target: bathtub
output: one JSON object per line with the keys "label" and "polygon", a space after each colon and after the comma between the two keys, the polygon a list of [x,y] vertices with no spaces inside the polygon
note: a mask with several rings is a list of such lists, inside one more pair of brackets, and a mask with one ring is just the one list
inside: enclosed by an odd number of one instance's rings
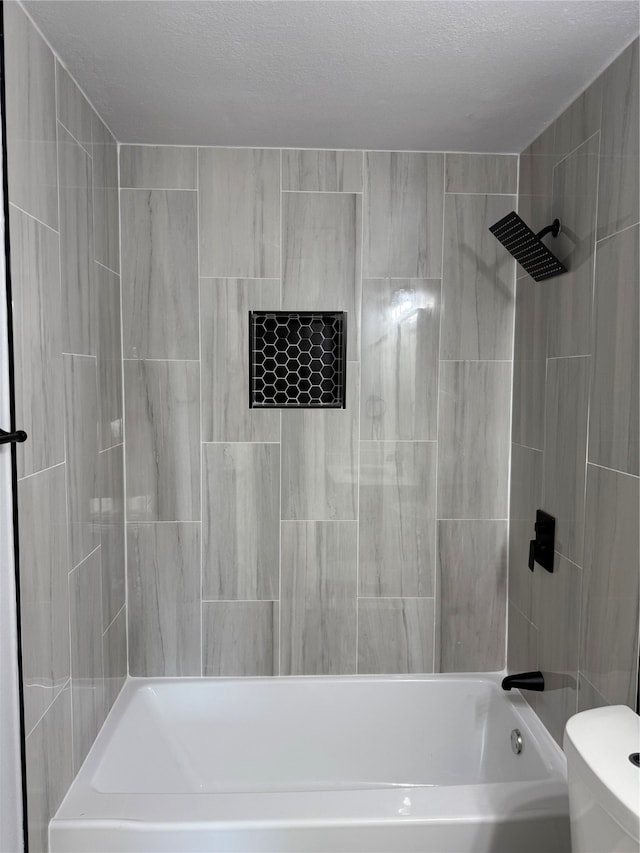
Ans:
{"label": "bathtub", "polygon": [[[563,754],[517,691],[505,694],[494,675],[438,675],[414,677],[349,677],[261,679],[129,679],[50,826],[51,853],[185,853],[225,851],[264,853],[339,851],[447,853],[566,853],[570,850],[566,772]],[[518,728],[524,745],[519,755],[511,749],[511,732]]]}

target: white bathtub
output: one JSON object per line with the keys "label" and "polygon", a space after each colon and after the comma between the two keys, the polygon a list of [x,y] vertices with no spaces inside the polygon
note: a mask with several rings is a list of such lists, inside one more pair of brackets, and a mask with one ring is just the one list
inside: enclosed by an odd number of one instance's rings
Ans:
{"label": "white bathtub", "polygon": [[[296,851],[368,851],[439,853],[566,853],[570,849],[566,773],[563,754],[517,692],[503,693],[495,676],[433,676],[415,677],[129,680],[50,826],[51,853],[241,851],[254,853]],[[518,756],[511,749],[510,736],[514,727],[521,731],[524,747]]]}

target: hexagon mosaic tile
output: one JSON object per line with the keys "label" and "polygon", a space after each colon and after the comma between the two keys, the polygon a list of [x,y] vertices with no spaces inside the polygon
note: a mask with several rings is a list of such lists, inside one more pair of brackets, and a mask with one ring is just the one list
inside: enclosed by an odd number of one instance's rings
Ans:
{"label": "hexagon mosaic tile", "polygon": [[346,355],[346,312],[251,311],[249,315],[250,377],[250,408],[345,408]]}

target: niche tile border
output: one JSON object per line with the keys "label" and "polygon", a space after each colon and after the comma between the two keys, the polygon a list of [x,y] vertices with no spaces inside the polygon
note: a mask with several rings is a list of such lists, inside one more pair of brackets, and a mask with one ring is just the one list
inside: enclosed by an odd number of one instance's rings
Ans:
{"label": "niche tile border", "polygon": [[336,311],[249,311],[249,408],[346,408],[346,343],[346,312]]}

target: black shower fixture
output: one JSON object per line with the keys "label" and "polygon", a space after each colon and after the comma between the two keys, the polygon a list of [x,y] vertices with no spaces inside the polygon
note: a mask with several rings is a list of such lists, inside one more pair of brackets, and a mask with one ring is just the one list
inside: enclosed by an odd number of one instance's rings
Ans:
{"label": "black shower fixture", "polygon": [[560,232],[560,221],[556,218],[553,223],[535,234],[515,212],[511,212],[489,228],[494,235],[535,281],[541,281],[567,272],[566,268],[542,242],[541,238],[550,233],[555,238]]}

